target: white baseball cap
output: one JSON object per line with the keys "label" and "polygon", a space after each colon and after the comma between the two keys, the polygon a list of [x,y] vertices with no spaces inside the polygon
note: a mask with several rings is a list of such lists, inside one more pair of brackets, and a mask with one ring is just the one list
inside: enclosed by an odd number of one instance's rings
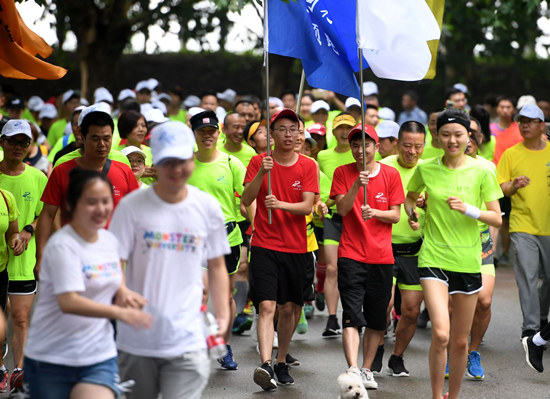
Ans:
{"label": "white baseball cap", "polygon": [[363,95],[365,96],[374,95],[378,95],[378,87],[376,83],[371,81],[369,81],[363,83]]}
{"label": "white baseball cap", "polygon": [[163,115],[166,115],[167,113],[167,109],[166,104],[161,101],[157,100],[153,100],[151,104],[154,109],[158,109],[162,111]]}
{"label": "white baseball cap", "polygon": [[53,119],[57,117],[58,115],[57,109],[54,105],[49,103],[45,103],[39,113],[39,119],[46,118]]}
{"label": "white baseball cap", "polygon": [[535,98],[531,95],[524,95],[520,97],[517,102],[517,109],[520,110],[526,105],[529,104],[536,105],[537,103]]}
{"label": "white baseball cap", "polygon": [[133,153],[138,153],[143,156],[144,160],[146,157],[146,155],[144,151],[143,151],[139,148],[135,146],[127,146],[121,150],[122,154],[126,156]]}
{"label": "white baseball cap", "polygon": [[152,108],[142,113],[145,118],[146,122],[161,123],[163,123],[169,121],[169,118],[165,117],[161,109],[156,108]]}
{"label": "white baseball cap", "polygon": [[190,118],[200,113],[205,111],[206,110],[200,107],[192,107],[187,111],[188,118]]}
{"label": "white baseball cap", "polygon": [[195,138],[193,133],[187,125],[178,121],[168,121],[157,126],[151,131],[150,145],[154,164],[158,165],[167,159],[174,158],[183,160],[192,159],[195,145]]}
{"label": "white baseball cap", "polygon": [[44,102],[41,97],[37,96],[31,96],[28,101],[28,102],[27,106],[29,110],[35,112],[39,112],[42,108],[44,106]]}
{"label": "white baseball cap", "polygon": [[397,139],[398,138],[399,126],[397,123],[391,120],[384,120],[375,129],[377,133],[379,138],[388,138],[393,137]]}
{"label": "white baseball cap", "polygon": [[326,101],[322,100],[316,100],[311,106],[311,111],[310,111],[312,114],[317,112],[322,109],[326,110],[327,112],[330,111],[330,107],[328,103]]}
{"label": "white baseball cap", "polygon": [[465,94],[469,93],[468,92],[468,88],[465,84],[461,83],[455,83],[452,87],[460,91]]}
{"label": "white baseball cap", "polygon": [[111,113],[111,109],[108,103],[100,102],[100,103],[94,104],[83,109],[79,116],[78,121],[78,126],[81,126],[83,121],[86,117],[92,113],[99,112],[104,113],[110,117],[112,120]]}
{"label": "white baseball cap", "polygon": [[140,81],[136,84],[135,91],[138,92],[145,89],[149,91],[152,91],[150,87],[149,82],[145,80],[141,80],[143,81]]}
{"label": "white baseball cap", "polygon": [[80,98],[80,93],[72,89],[68,90],[62,95],[62,103],[63,105],[71,99],[71,98],[76,97]]}
{"label": "white baseball cap", "polygon": [[157,79],[153,78],[150,78],[146,81],[150,90],[153,91],[159,86],[159,82]]}
{"label": "white baseball cap", "polygon": [[355,98],[351,97],[348,97],[345,102],[345,108],[347,109],[351,107],[352,106],[356,106],[361,107],[361,104],[359,100]]}
{"label": "white baseball cap", "polygon": [[281,99],[276,97],[269,97],[269,104],[273,103],[277,105],[276,106],[282,109],[283,107],[284,109],[284,105]]}
{"label": "white baseball cap", "polygon": [[96,89],[94,93],[94,101],[95,103],[104,102],[112,104],[114,103],[114,99],[112,95],[109,91],[109,90],[103,87],[99,87],[101,88]]}
{"label": "white baseball cap", "polygon": [[520,112],[516,115],[515,120],[518,121],[520,117],[526,117],[532,119],[539,119],[543,122],[545,120],[543,111],[536,105],[534,104],[526,104],[521,108]]}
{"label": "white baseball cap", "polygon": [[157,97],[156,95],[155,101],[163,101],[163,100],[170,104],[172,103],[172,99],[169,94],[165,93],[160,93]]}
{"label": "white baseball cap", "polygon": [[381,119],[393,121],[395,121],[395,112],[391,109],[387,107],[383,107],[379,110],[378,115],[378,117]]}
{"label": "white baseball cap", "polygon": [[223,92],[221,93],[217,93],[217,98],[221,100],[224,100],[230,103],[232,103],[235,99],[237,94],[235,90],[228,88]]}
{"label": "white baseball cap", "polygon": [[32,140],[33,138],[30,125],[27,121],[20,119],[9,119],[6,123],[2,129],[1,134],[2,137],[9,137],[21,134],[24,134]]}
{"label": "white baseball cap", "polygon": [[198,107],[199,104],[200,106],[201,101],[199,97],[194,95],[188,95],[183,102],[183,105],[187,108],[189,109],[194,107]]}
{"label": "white baseball cap", "polygon": [[136,98],[136,95],[133,90],[127,88],[122,90],[121,90],[118,95],[117,100],[120,102],[128,98]]}

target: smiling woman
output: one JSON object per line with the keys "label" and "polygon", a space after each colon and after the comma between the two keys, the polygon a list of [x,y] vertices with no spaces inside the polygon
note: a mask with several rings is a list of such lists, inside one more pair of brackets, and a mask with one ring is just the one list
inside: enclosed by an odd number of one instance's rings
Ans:
{"label": "smiling woman", "polygon": [[111,320],[118,320],[136,328],[149,328],[152,323],[151,316],[140,310],[145,304],[144,298],[127,289],[123,281],[117,240],[113,234],[103,229],[110,217],[113,207],[113,189],[110,181],[99,172],[74,168],[70,173],[66,202],[71,221],[51,237],[46,246],[40,272],[41,290],[31,322],[25,354],[25,380],[31,397],[52,398],[84,397],[113,398],[119,395],[117,353]]}

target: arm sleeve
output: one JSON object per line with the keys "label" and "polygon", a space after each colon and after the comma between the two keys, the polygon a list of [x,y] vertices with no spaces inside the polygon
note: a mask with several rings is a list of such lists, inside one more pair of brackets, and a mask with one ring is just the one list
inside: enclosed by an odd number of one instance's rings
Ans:
{"label": "arm sleeve", "polygon": [[134,246],[134,234],[135,228],[131,209],[127,201],[123,198],[115,210],[111,219],[109,226],[109,230],[114,234],[118,241],[118,248],[121,259],[128,260]]}
{"label": "arm sleeve", "polygon": [[65,193],[62,183],[62,173],[68,174],[64,167],[59,167],[54,168],[46,185],[42,195],[41,199],[44,203],[59,207],[62,202],[62,198]]}
{"label": "arm sleeve", "polygon": [[389,167],[391,168],[391,176],[389,188],[389,206],[398,205],[404,203],[405,197],[403,189],[403,185],[398,171],[394,168]]}
{"label": "arm sleeve", "polygon": [[304,179],[303,192],[312,192],[318,195],[319,191],[319,180],[317,174],[317,165],[313,160],[303,157],[305,171],[304,169]]}
{"label": "arm sleeve", "polygon": [[67,245],[51,245],[45,252],[46,255],[42,266],[50,277],[53,287],[54,294],[57,295],[68,292],[81,292],[85,291],[82,269],[83,265],[77,249]]}
{"label": "arm sleeve", "polygon": [[345,195],[348,191],[350,187],[346,187],[344,173],[345,175],[344,166],[340,166],[335,170],[330,191],[330,198],[335,200],[338,195]]}
{"label": "arm sleeve", "polygon": [[505,182],[509,182],[512,181],[511,171],[509,157],[509,153],[505,152],[497,165],[497,178],[498,184],[501,184]]}
{"label": "arm sleeve", "polygon": [[16,203],[15,198],[11,192],[4,190],[2,190],[6,198],[7,203],[9,207],[9,213],[8,218],[9,222],[11,222],[17,219],[19,215],[19,211]]}
{"label": "arm sleeve", "polygon": [[255,155],[251,160],[247,168],[246,174],[244,179],[244,183],[250,183],[254,178],[260,169],[262,158],[260,155]]}

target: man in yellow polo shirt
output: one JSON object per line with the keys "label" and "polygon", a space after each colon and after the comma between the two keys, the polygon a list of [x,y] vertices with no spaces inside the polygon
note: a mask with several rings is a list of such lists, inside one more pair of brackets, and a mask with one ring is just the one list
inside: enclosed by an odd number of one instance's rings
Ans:
{"label": "man in yellow polo shirt", "polygon": [[[548,316],[548,308],[541,310],[540,301],[537,287],[540,269],[544,278],[543,287],[550,285],[550,145],[543,137],[545,130],[544,115],[541,109],[535,105],[525,105],[516,117],[524,141],[512,146],[504,152],[497,167],[497,178],[504,194],[512,199],[512,211],[510,215],[510,227],[511,239],[514,250],[513,260],[523,316],[522,337],[532,336],[541,328],[540,319]],[[547,292],[542,292],[540,296],[546,296]]]}

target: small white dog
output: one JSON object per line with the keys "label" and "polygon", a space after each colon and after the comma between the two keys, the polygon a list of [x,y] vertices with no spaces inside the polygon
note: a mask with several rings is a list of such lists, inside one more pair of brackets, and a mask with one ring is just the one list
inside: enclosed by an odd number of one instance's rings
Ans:
{"label": "small white dog", "polygon": [[368,399],[368,394],[363,384],[360,374],[351,370],[348,370],[340,375],[337,380],[340,390],[339,394],[338,399]]}

